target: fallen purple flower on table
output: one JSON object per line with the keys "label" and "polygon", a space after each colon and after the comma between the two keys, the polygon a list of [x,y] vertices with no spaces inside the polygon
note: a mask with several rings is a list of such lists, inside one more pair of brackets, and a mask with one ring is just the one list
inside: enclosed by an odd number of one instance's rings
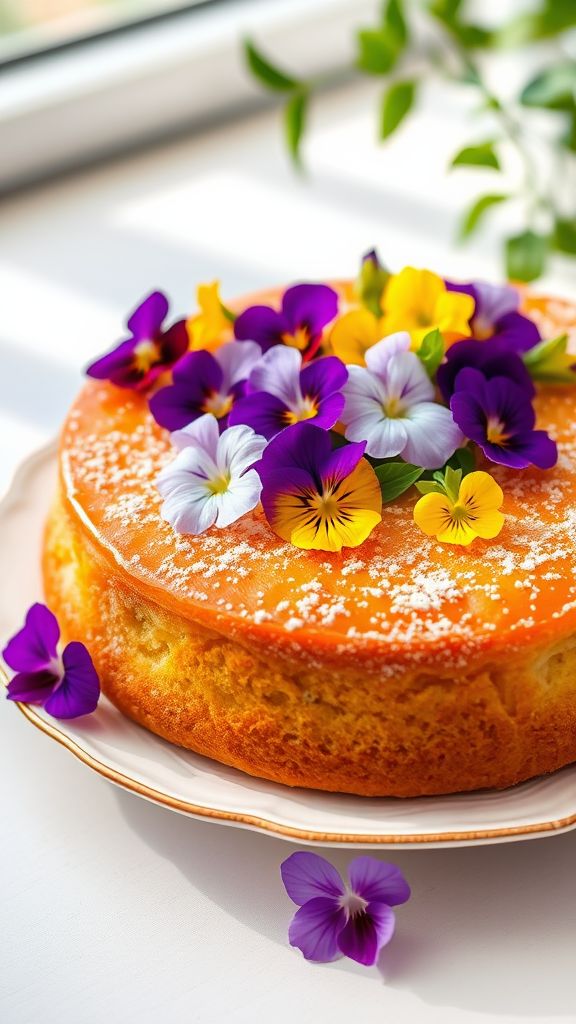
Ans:
{"label": "fallen purple flower on table", "polygon": [[8,699],[28,703],[41,704],[49,714],[57,718],[68,719],[85,715],[95,710],[100,694],[99,679],[88,651],[81,642],[71,641],[59,656],[57,648],[60,636],[59,624],[52,612],[44,605],[37,603],[28,610],[24,627],[10,640],[2,653],[5,663],[17,673],[8,684]]}
{"label": "fallen purple flower on table", "polygon": [[518,311],[520,296],[516,289],[508,285],[502,286],[480,281],[467,284],[446,283],[448,290],[469,295],[475,300],[475,311],[470,323],[473,338],[480,341],[495,339],[505,342],[509,348],[521,353],[527,351],[540,341],[540,334],[535,323]]}
{"label": "fallen purple flower on table", "polygon": [[162,372],[172,366],[188,349],[188,337],[184,320],[178,321],[164,332],[162,326],[168,312],[168,300],[162,292],[157,291],[150,294],[136,309],[127,321],[127,326],[131,336],[89,366],[86,371],[88,376],[101,380],[107,380],[120,387],[136,390],[147,390]]}
{"label": "fallen purple flower on table", "polygon": [[237,400],[244,394],[248,377],[263,353],[256,343],[232,341],[223,345],[213,353],[203,350],[187,353],[174,368],[172,384],[158,390],[151,398],[149,404],[151,413],[158,424],[172,431],[181,429],[208,412],[217,418],[221,431],[227,427],[229,414]]}
{"label": "fallen purple flower on table", "polygon": [[248,394],[235,404],[230,415],[230,424],[248,424],[259,434],[270,439],[287,427],[302,421],[312,422],[317,426],[330,429],[339,418],[344,406],[344,397],[341,391],[348,378],[348,373],[343,363],[335,356],[322,357],[302,367],[302,356],[297,350],[283,346],[275,346],[266,353],[250,374]]}
{"label": "fallen purple flower on table", "polygon": [[436,377],[438,386],[445,401],[449,402],[455,388],[455,382],[458,375],[464,368],[473,368],[481,371],[485,378],[504,377],[514,382],[526,392],[528,398],[534,397],[535,389],[530,374],[520,355],[511,349],[505,340],[495,339],[484,342],[470,339],[465,339],[454,344],[447,350],[445,362],[439,366]]}
{"label": "fallen purple flower on table", "polygon": [[300,284],[287,289],[282,298],[281,311],[277,311],[270,306],[260,305],[249,307],[236,318],[234,326],[235,336],[240,341],[252,340],[258,343],[264,352],[275,345],[283,344],[297,349],[302,352],[305,362],[312,358],[320,345],[324,327],[336,317],[338,310],[338,294],[326,284]]}
{"label": "fallen purple flower on table", "polygon": [[349,884],[344,883],[338,871],[324,858],[311,852],[296,852],[284,861],[281,867],[282,878],[288,895],[299,907],[289,927],[289,943],[300,949],[306,959],[318,962],[330,962],[343,955],[367,966],[375,964],[381,948],[391,940],[395,926],[395,916],[392,907],[406,902],[410,897],[410,889],[400,870],[393,865],[368,856],[359,856],[351,862],[349,870]]}
{"label": "fallen purple flower on table", "polygon": [[534,430],[535,415],[530,398],[526,391],[508,378],[494,377],[488,381],[478,369],[462,369],[458,375],[455,383],[456,389],[450,401],[450,407],[455,421],[467,438],[478,444],[487,458],[496,463],[516,469],[523,469],[530,465],[543,469],[550,469],[557,462],[557,446],[544,430]]}

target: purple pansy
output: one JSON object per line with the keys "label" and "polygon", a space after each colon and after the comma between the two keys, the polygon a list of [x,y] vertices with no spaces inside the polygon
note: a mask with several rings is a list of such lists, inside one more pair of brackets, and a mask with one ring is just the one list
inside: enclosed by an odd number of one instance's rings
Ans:
{"label": "purple pansy", "polygon": [[275,345],[282,344],[293,347],[302,352],[305,361],[310,360],[317,351],[322,339],[323,329],[336,317],[338,310],[338,294],[326,284],[299,284],[288,289],[283,295],[280,312],[266,305],[256,305],[248,308],[236,318],[234,326],[235,336],[240,341],[252,340],[258,343],[264,352]]}
{"label": "purple pansy", "polygon": [[406,902],[410,897],[410,889],[400,870],[395,866],[368,856],[359,856],[351,862],[349,870],[349,884],[344,883],[339,873],[330,862],[315,853],[297,852],[284,861],[281,867],[282,878],[288,895],[299,907],[289,927],[289,943],[300,949],[306,959],[318,962],[329,962],[343,955],[367,966],[373,965],[377,960],[381,948],[390,941],[394,931],[395,917],[392,907]]}
{"label": "purple pansy", "polygon": [[179,430],[201,416],[210,413],[216,417],[222,430],[227,426],[229,413],[238,398],[245,393],[247,379],[262,355],[259,345],[253,342],[239,342],[235,341],[223,345],[213,354],[205,350],[190,352],[183,357],[173,370],[173,383],[157,392],[150,400],[150,409],[156,421],[162,426],[170,430]]}
{"label": "purple pansy", "polygon": [[99,679],[88,651],[82,643],[74,641],[67,644],[60,657],[57,649],[60,636],[59,624],[52,612],[44,605],[37,603],[28,610],[24,627],[10,640],[2,653],[5,663],[17,673],[8,685],[8,698],[20,702],[41,704],[49,714],[57,718],[68,719],[85,715],[95,710],[100,694]]}
{"label": "purple pansy", "polygon": [[89,376],[101,380],[108,380],[120,387],[138,390],[147,390],[162,372],[178,361],[188,348],[188,337],[184,320],[178,321],[165,331],[162,326],[168,312],[168,300],[162,292],[156,291],[147,296],[127,320],[127,327],[131,336],[89,366],[86,371]]}
{"label": "purple pansy", "polygon": [[348,378],[348,373],[342,361],[334,356],[320,358],[302,367],[302,355],[295,349],[276,345],[266,353],[252,371],[249,380],[248,394],[236,403],[230,414],[230,424],[248,424],[259,434],[269,439],[273,437],[286,427],[302,421],[313,421],[316,426],[331,428],[339,418],[344,406],[344,398],[341,391]]}
{"label": "purple pansy", "polygon": [[455,381],[461,371],[466,368],[474,368],[482,372],[485,378],[506,377],[523,389],[530,399],[535,393],[532,379],[520,355],[509,347],[506,341],[495,339],[484,342],[469,339],[465,339],[452,345],[446,353],[446,361],[437,369],[437,383],[445,402],[449,401],[455,389]]}
{"label": "purple pansy", "polygon": [[497,339],[503,341],[514,351],[526,352],[540,341],[540,334],[535,323],[518,311],[520,296],[516,289],[508,285],[502,286],[480,281],[467,284],[446,283],[448,290],[470,295],[475,300],[475,311],[470,323],[473,337],[477,340]]}
{"label": "purple pansy", "polygon": [[557,462],[557,446],[545,431],[534,429],[535,415],[530,398],[525,389],[505,377],[494,377],[488,380],[479,370],[470,368],[461,370],[456,380],[456,389],[450,401],[453,418],[467,437],[478,445],[491,461],[519,470],[533,464],[541,469],[550,469]]}

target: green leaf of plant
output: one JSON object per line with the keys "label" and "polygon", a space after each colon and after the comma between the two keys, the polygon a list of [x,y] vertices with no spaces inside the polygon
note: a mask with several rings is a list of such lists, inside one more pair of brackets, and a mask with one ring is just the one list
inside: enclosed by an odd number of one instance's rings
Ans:
{"label": "green leaf of plant", "polygon": [[385,140],[396,130],[412,108],[416,93],[416,82],[412,80],[394,82],[385,93],[382,100],[380,135],[381,140]]}
{"label": "green leaf of plant", "polygon": [[555,248],[559,251],[573,255],[576,255],[576,217],[571,219],[557,218],[555,224],[553,240]]}
{"label": "green leaf of plant", "polygon": [[394,66],[399,54],[399,47],[393,35],[385,29],[364,29],[359,31],[357,36],[359,49],[357,60],[357,67],[361,70],[370,74],[379,75],[387,74]]}
{"label": "green leaf of plant", "polygon": [[295,165],[300,168],[301,164],[300,146],[305,129],[308,100],[308,92],[302,91],[294,94],[289,100],[284,109],[284,127],[287,146],[292,159]]}
{"label": "green leaf of plant", "polygon": [[423,472],[423,468],[403,462],[388,462],[375,467],[375,472],[380,482],[384,501],[389,502],[394,500],[407,490],[419,479]]}
{"label": "green leaf of plant", "polygon": [[474,202],[462,219],[459,230],[459,236],[461,240],[468,239],[479,225],[485,214],[489,209],[508,200],[510,196],[503,194],[490,194],[481,197]]}
{"label": "green leaf of plant", "polygon": [[542,38],[560,33],[576,26],[576,6],[573,0],[546,0],[543,8],[539,16],[539,29],[537,38]]}
{"label": "green leaf of plant", "polygon": [[417,356],[423,364],[430,379],[434,378],[437,370],[444,356],[445,350],[445,346],[444,339],[440,331],[436,328],[428,333],[424,338],[420,347],[417,352]]}
{"label": "green leaf of plant", "polygon": [[464,166],[471,166],[491,168],[498,170],[502,169],[497,155],[494,149],[494,143],[489,140],[483,143],[466,147],[460,150],[453,158],[450,165],[451,167]]}
{"label": "green leaf of plant", "polygon": [[438,493],[444,494],[445,491],[441,484],[432,480],[423,480],[415,483],[416,488],[421,494]]}
{"label": "green leaf of plant", "polygon": [[546,236],[528,230],[518,235],[509,238],[506,243],[506,268],[508,277],[514,281],[531,282],[542,275],[545,265],[549,242]]}
{"label": "green leaf of plant", "polygon": [[571,60],[558,63],[541,72],[526,85],[521,94],[520,101],[523,105],[531,107],[540,107],[548,109],[573,111],[576,106],[576,62]]}
{"label": "green leaf of plant", "polygon": [[244,42],[244,53],[249,69],[261,84],[274,91],[292,91],[301,85],[300,81],[273,66],[261,53],[249,39]]}
{"label": "green leaf of plant", "polygon": [[387,0],[384,5],[383,16],[383,26],[388,32],[394,38],[399,49],[403,49],[407,44],[409,37],[409,31],[405,16],[403,0]]}
{"label": "green leaf of plant", "polygon": [[475,470],[475,459],[473,451],[468,447],[464,447],[456,450],[456,451],[447,462],[447,466],[450,466],[454,469],[462,471],[463,477]]}
{"label": "green leaf of plant", "polygon": [[576,356],[567,352],[568,340],[569,335],[565,334],[553,339],[542,341],[523,355],[523,360],[533,379],[550,384],[574,384],[576,380],[576,374],[572,368],[576,363]]}

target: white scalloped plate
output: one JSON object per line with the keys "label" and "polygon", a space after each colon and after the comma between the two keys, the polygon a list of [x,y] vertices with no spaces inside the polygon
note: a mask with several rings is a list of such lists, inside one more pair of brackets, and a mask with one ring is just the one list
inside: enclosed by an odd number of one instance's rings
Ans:
{"label": "white scalloped plate", "polygon": [[[306,843],[323,845],[380,846],[443,846],[503,842],[549,835],[576,827],[576,765],[553,774],[504,791],[488,791],[444,797],[400,800],[396,799],[364,798],[296,789],[262,781],[165,742],[124,717],[103,697],[96,712],[82,720],[57,722],[37,707],[18,705],[25,717],[43,732],[59,742],[90,767],[118,785],[148,799],[192,816],[245,827]],[[19,627],[30,604],[41,598],[40,550],[44,519],[56,479],[56,450],[53,444],[30,457],[19,470],[8,494],[0,506],[0,563],[3,579],[11,582],[0,594],[0,638],[5,639]]]}

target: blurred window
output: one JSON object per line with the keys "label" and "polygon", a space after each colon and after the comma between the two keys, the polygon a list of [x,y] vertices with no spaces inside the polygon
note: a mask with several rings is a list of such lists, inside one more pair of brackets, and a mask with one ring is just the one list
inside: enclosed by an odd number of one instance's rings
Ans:
{"label": "blurred window", "polygon": [[80,40],[92,38],[164,17],[197,6],[205,6],[219,0],[0,0],[0,64],[65,46]]}

